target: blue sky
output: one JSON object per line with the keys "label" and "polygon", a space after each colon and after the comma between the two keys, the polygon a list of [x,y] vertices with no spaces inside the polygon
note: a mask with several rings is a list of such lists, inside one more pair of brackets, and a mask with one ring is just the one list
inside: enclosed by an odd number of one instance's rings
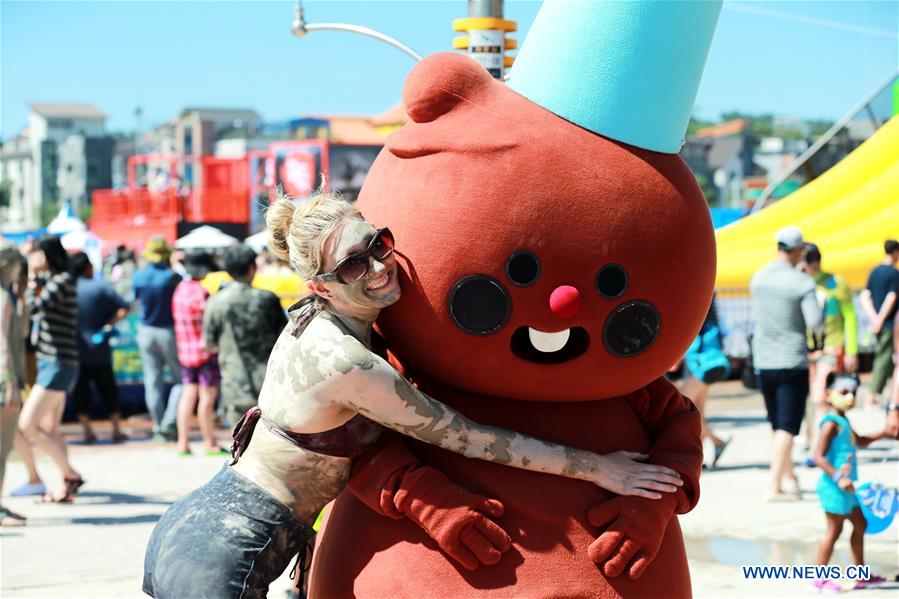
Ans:
{"label": "blue sky", "polygon": [[[315,113],[377,114],[397,102],[412,60],[376,40],[339,32],[316,32],[301,40],[289,35],[294,2],[176,2],[52,2],[0,0],[0,138],[16,134],[27,122],[28,102],[90,102],[108,113],[107,129],[129,131],[135,127],[134,107],[142,106],[141,129],[160,124],[187,106],[253,107],[268,121]],[[726,2],[720,19],[696,103],[696,115],[714,119],[723,111],[767,112],[788,116],[837,118],[897,66],[898,2]],[[363,24],[393,35],[422,54],[451,49],[451,20],[466,16],[466,0],[424,1],[305,1],[308,22],[338,21]],[[506,17],[518,21],[521,41],[540,3],[506,1]]]}

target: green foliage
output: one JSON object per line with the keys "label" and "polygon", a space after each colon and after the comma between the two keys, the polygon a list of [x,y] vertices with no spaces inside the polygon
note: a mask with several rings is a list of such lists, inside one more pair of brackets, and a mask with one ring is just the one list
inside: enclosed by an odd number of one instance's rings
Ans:
{"label": "green foliage", "polygon": [[810,127],[810,132],[813,137],[818,137],[822,135],[834,125],[834,121],[823,119],[819,120],[809,120],[808,123]]}
{"label": "green foliage", "polygon": [[87,225],[92,215],[92,206],[88,205],[82,205],[78,210],[78,218]]}
{"label": "green foliage", "polygon": [[707,176],[703,174],[695,174],[698,183],[704,195],[707,202],[710,206],[714,205],[718,203],[718,192],[717,188],[713,186],[711,182]]}
{"label": "green foliage", "polygon": [[0,184],[0,207],[9,207],[11,203],[12,187],[12,182],[8,179],[1,181]]}
{"label": "green foliage", "polygon": [[45,227],[56,217],[60,210],[60,205],[58,201],[44,198],[46,199],[40,204],[40,209],[39,213],[41,226]]}
{"label": "green foliage", "polygon": [[805,137],[802,132],[794,129],[786,129],[778,132],[778,135],[784,139],[793,140],[803,139]]}
{"label": "green foliage", "polygon": [[691,117],[687,127],[686,136],[689,137],[695,135],[698,130],[705,128],[714,124],[713,122],[699,119]]}

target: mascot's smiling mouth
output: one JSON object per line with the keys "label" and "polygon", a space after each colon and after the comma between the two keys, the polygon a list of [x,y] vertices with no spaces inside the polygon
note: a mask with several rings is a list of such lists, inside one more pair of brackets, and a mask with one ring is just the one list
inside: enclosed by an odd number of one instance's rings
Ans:
{"label": "mascot's smiling mouth", "polygon": [[519,328],[513,333],[510,344],[513,354],[522,359],[531,362],[541,364],[557,364],[571,360],[585,353],[590,346],[590,338],[586,330],[580,327],[576,327],[553,333],[549,333],[525,326]]}

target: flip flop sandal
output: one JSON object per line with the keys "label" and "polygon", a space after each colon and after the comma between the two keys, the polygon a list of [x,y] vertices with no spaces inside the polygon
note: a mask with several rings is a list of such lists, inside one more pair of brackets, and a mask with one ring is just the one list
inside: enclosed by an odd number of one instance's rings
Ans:
{"label": "flip flop sandal", "polygon": [[45,493],[36,499],[36,503],[44,504],[45,503],[65,503],[69,504],[73,503],[73,498],[68,496],[57,497],[49,493]]}
{"label": "flip flop sandal", "polygon": [[26,525],[27,523],[25,519],[17,518],[11,515],[3,515],[0,518],[0,527],[21,527]]}
{"label": "flip flop sandal", "polygon": [[27,521],[26,517],[12,511],[5,507],[1,507],[0,510],[0,526],[7,527],[18,527],[26,525]]}
{"label": "flip flop sandal", "polygon": [[718,461],[731,442],[733,438],[729,438],[724,440],[720,445],[715,446],[714,451],[714,457],[712,463],[713,467],[717,466]]}
{"label": "flip flop sandal", "polygon": [[64,478],[65,487],[63,496],[57,497],[49,493],[45,494],[39,498],[38,503],[72,503],[77,494],[78,489],[86,482],[80,477],[76,479]]}

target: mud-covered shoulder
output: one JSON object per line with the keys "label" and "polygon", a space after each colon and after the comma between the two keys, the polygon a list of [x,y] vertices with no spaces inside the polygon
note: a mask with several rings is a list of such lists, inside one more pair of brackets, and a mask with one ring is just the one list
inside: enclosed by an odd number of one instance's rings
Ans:
{"label": "mud-covered shoulder", "polygon": [[356,370],[370,370],[378,359],[360,342],[343,331],[330,320],[325,318],[316,318],[299,337],[293,336],[291,322],[286,326],[272,351],[260,400],[262,409],[273,408],[278,404],[294,402],[298,396],[330,381],[338,381],[342,376]]}

